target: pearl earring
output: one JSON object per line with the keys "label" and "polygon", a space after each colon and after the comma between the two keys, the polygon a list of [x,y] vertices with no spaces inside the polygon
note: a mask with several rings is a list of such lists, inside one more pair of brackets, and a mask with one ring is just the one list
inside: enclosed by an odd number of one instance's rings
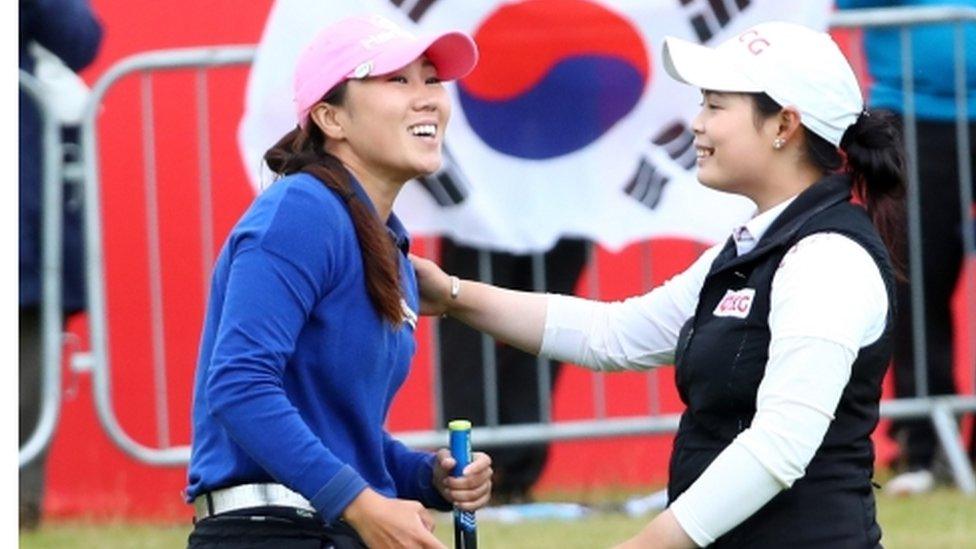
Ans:
{"label": "pearl earring", "polygon": [[777,137],[773,142],[773,147],[778,150],[782,148],[785,144],[785,140],[782,138]]}

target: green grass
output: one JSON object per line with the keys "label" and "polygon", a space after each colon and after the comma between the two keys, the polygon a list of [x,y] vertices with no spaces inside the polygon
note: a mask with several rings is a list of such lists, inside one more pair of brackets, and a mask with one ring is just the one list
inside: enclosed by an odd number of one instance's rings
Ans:
{"label": "green grass", "polygon": [[134,548],[156,549],[185,547],[190,527],[185,525],[168,526],[121,524],[103,524],[66,523],[45,525],[37,531],[20,535],[20,548],[108,549],[125,549]]}
{"label": "green grass", "polygon": [[[944,489],[927,495],[900,499],[878,496],[879,520],[884,532],[883,544],[889,549],[924,547],[931,548],[976,547],[976,498],[966,498],[957,491]],[[547,521],[504,524],[482,521],[479,525],[479,543],[485,548],[557,548],[561,549],[607,547],[638,531],[651,517],[631,518],[613,514],[601,514],[584,520],[569,522]],[[63,523],[46,525],[38,531],[20,535],[21,548],[100,548],[110,549],[183,547],[190,529],[189,525],[159,526],[127,524],[104,524]],[[444,514],[437,528],[437,536],[451,547],[451,526]],[[566,495],[547,494],[546,499],[569,501]],[[602,500],[621,499],[626,495],[619,492]],[[598,501],[591,494],[582,499],[588,502]]]}

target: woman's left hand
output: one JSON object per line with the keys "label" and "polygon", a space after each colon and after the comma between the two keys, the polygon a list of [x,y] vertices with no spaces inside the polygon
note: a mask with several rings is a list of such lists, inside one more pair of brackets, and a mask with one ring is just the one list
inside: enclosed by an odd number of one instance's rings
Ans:
{"label": "woman's left hand", "polygon": [[474,511],[486,505],[490,499],[492,471],[490,457],[482,452],[472,452],[472,461],[465,467],[463,477],[452,477],[451,474],[456,462],[447,449],[441,449],[436,453],[433,474],[433,480],[434,484],[445,499],[464,511]]}

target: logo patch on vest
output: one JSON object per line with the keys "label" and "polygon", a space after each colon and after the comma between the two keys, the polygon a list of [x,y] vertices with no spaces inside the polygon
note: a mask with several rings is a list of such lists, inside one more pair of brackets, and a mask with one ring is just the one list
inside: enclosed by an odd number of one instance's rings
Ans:
{"label": "logo patch on vest", "polygon": [[713,312],[714,316],[725,317],[746,318],[750,312],[755,293],[755,289],[749,288],[745,288],[738,290],[727,290],[726,294],[720,301]]}

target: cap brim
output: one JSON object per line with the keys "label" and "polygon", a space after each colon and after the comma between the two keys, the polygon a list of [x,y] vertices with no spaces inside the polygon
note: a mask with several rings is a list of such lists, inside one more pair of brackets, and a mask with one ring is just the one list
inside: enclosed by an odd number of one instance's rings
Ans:
{"label": "cap brim", "polygon": [[679,81],[705,90],[735,92],[759,92],[764,90],[745,75],[735,60],[717,50],[674,37],[667,37],[664,41],[662,53],[664,68],[669,75]]}
{"label": "cap brim", "polygon": [[438,79],[445,81],[450,81],[462,78],[473,70],[479,57],[477,47],[474,41],[465,32],[451,31],[435,35],[423,36],[408,48],[397,50],[381,59],[377,59],[373,75],[385,74],[399,70],[422,55],[426,55],[436,68]]}
{"label": "cap brim", "polygon": [[471,37],[461,32],[453,31],[434,36],[428,48],[424,50],[437,69],[439,78],[446,81],[459,79],[465,77],[475,68],[479,56],[477,46]]}

